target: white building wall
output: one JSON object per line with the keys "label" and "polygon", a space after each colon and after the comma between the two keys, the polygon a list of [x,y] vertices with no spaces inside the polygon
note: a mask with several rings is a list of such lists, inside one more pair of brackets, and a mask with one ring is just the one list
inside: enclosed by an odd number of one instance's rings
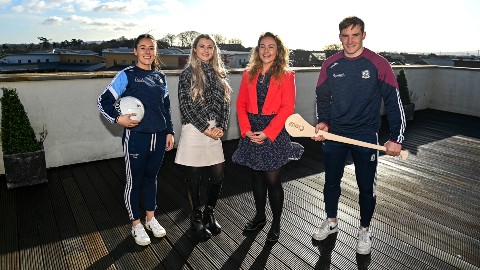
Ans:
{"label": "white building wall", "polygon": [[57,54],[48,55],[44,54],[26,54],[22,55],[11,55],[3,57],[0,62],[5,63],[11,64],[15,64],[19,63],[20,60],[22,65],[23,64],[28,63],[29,59],[31,63],[37,63],[39,59],[41,63],[50,62],[59,62],[61,57]]}
{"label": "white building wall", "polygon": [[248,62],[249,60],[250,53],[245,52],[235,53],[230,52],[227,57],[228,63],[225,65],[228,66],[230,68],[244,68]]}
{"label": "white building wall", "polygon": [[[110,82],[115,73],[108,72],[68,75],[56,74],[32,74],[19,76],[12,80],[15,75],[5,75],[0,79],[2,87],[11,87],[16,88],[34,129],[37,134],[45,127],[48,131],[48,135],[44,143],[47,167],[52,167],[118,157],[122,156],[121,140],[122,128],[115,124],[110,124],[100,114],[97,107],[97,99],[104,89]],[[405,67],[409,88],[417,94],[416,110],[428,108],[466,114],[480,117],[480,69],[458,68],[418,67]],[[320,68],[297,70],[296,75],[297,96],[296,105],[296,112],[300,113],[308,122],[315,124],[315,88]],[[241,78],[242,70],[231,70],[229,79],[233,89],[230,123],[225,139],[237,139],[239,135],[235,105]],[[167,71],[176,141],[178,142],[180,131],[180,115],[177,96],[178,78],[178,71]],[[3,159],[0,159],[0,173],[4,173]]]}

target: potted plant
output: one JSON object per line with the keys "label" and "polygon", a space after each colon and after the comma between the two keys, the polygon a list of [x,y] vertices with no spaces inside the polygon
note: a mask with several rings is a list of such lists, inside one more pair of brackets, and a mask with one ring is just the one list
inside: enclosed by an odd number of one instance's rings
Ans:
{"label": "potted plant", "polygon": [[406,120],[408,121],[413,120],[415,105],[413,102],[414,97],[413,93],[409,91],[408,84],[406,76],[404,69],[401,69],[397,75],[397,81],[399,89],[401,99],[405,115]]}
{"label": "potted plant", "polygon": [[43,141],[46,136],[46,131],[40,134],[40,141],[37,141],[36,136],[28,118],[24,108],[18,96],[16,89],[12,88],[1,88],[3,93],[1,100],[1,139],[5,172],[7,184],[7,188],[12,188],[48,182],[46,170],[45,153],[43,149]]}

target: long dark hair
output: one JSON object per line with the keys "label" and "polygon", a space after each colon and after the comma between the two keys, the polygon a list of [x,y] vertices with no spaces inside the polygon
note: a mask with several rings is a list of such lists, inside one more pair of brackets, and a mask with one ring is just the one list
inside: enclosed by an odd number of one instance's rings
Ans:
{"label": "long dark hair", "polygon": [[[147,34],[142,34],[137,37],[134,42],[134,47],[136,50],[139,43],[142,39],[151,39],[154,44],[155,48],[155,50],[157,53],[158,47],[157,42],[155,38],[150,34],[146,33]],[[159,68],[159,67],[161,63],[158,57],[158,53],[155,54],[154,61],[152,64],[152,68]]]}

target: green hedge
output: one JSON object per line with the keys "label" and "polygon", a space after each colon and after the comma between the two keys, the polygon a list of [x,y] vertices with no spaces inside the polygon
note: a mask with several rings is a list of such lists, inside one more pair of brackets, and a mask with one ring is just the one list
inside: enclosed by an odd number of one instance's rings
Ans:
{"label": "green hedge", "polygon": [[15,88],[6,88],[2,87],[3,95],[1,102],[2,107],[1,110],[2,114],[1,121],[1,137],[2,147],[4,155],[37,151],[41,149],[40,143],[36,139],[34,131],[31,125],[26,112],[18,96],[18,94]]}
{"label": "green hedge", "polygon": [[397,76],[397,81],[399,89],[400,95],[401,100],[403,105],[410,104],[411,102],[411,96],[408,86],[408,84],[406,76],[404,69],[401,69]]}

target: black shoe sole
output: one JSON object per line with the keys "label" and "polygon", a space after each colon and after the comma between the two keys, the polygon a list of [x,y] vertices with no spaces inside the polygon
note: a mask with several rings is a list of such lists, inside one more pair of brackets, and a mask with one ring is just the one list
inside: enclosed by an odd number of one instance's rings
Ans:
{"label": "black shoe sole", "polygon": [[258,225],[257,223],[255,227],[245,227],[244,230],[247,231],[252,231],[256,230],[262,226],[266,224],[266,219],[265,221],[259,222]]}
{"label": "black shoe sole", "polygon": [[280,233],[276,234],[275,234],[271,232],[270,231],[267,235],[266,241],[267,240],[269,242],[277,242],[279,238]]}
{"label": "black shoe sole", "polygon": [[267,236],[266,241],[271,242],[277,242],[279,238],[280,237],[272,238],[268,238]]}

